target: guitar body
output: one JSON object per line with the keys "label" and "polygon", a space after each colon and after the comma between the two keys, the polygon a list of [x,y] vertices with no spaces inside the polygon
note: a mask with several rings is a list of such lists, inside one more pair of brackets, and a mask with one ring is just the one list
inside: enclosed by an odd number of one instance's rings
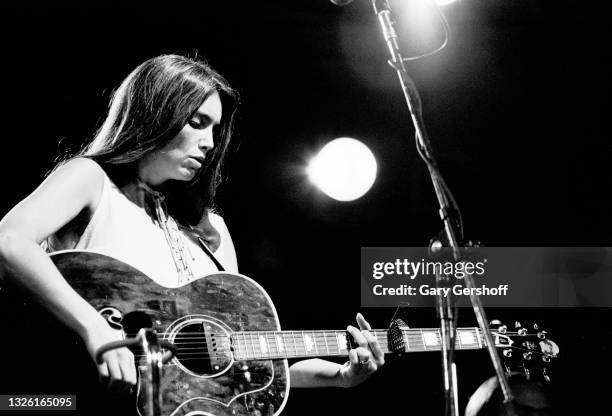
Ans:
{"label": "guitar body", "polygon": [[[151,327],[162,337],[178,346],[178,355],[164,368],[161,388],[163,401],[162,414],[167,415],[274,415],[280,413],[287,399],[289,386],[287,360],[253,360],[235,361],[230,351],[230,335],[234,331],[280,330],[277,314],[268,294],[254,281],[244,276],[225,273],[211,274],[182,287],[170,289],[159,285],[138,270],[113,258],[98,253],[71,250],[51,254],[52,259],[67,281],[80,295],[105,316],[111,325],[132,335],[142,327]],[[139,414],[145,415],[143,389],[139,384],[137,396]]]}

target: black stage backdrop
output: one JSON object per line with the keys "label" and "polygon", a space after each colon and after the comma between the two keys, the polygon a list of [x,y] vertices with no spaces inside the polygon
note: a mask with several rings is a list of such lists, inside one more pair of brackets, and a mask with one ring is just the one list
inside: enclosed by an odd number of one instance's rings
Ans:
{"label": "black stage backdrop", "polygon": [[[3,93],[1,174],[3,187],[2,214],[33,190],[53,164],[53,157],[91,137],[105,113],[110,93],[130,70],[145,59],[163,53],[199,53],[229,79],[243,97],[236,137],[227,166],[228,178],[217,201],[235,241],[241,272],[260,281],[275,302],[284,329],[344,328],[360,309],[375,327],[387,326],[393,309],[362,309],[359,300],[359,254],[362,246],[422,246],[441,229],[428,175],[414,148],[413,131],[394,72],[386,65],[387,55],[369,1],[357,1],[342,9],[325,0],[238,2],[87,2],[3,3],[2,7]],[[453,33],[445,51],[407,66],[423,97],[425,120],[444,173],[462,208],[468,236],[490,246],[610,246],[612,239],[609,201],[611,141],[607,119],[610,112],[612,9],[604,2],[553,1],[461,1],[444,9]],[[608,382],[596,382],[594,377],[609,377],[610,312],[606,309],[490,310],[489,317],[531,319],[548,328],[562,350],[553,374],[561,399],[560,414],[592,414],[604,407]],[[431,353],[395,358],[366,383],[356,389],[293,390],[284,414],[442,414],[440,354]],[[376,152],[380,171],[373,189],[357,202],[335,203],[312,188],[302,174],[305,161],[323,142],[342,135],[362,139]],[[462,407],[468,396],[492,371],[485,352],[457,353]],[[436,27],[423,45],[415,28],[407,28],[404,43],[410,53],[421,51],[441,40]],[[436,326],[434,310],[418,309],[405,312],[410,326]],[[475,325],[470,310],[461,310],[460,325]]]}

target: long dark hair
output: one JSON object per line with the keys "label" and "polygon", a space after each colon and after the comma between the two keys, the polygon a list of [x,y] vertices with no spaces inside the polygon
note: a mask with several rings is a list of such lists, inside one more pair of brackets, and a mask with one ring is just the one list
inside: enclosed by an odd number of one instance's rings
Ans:
{"label": "long dark hair", "polygon": [[236,93],[225,79],[205,62],[178,55],[163,55],[145,61],[128,75],[113,95],[107,117],[92,141],[77,155],[90,158],[98,162],[118,186],[134,179],[136,172],[136,164],[144,155],[161,148],[175,137],[202,104],[212,93],[217,92],[221,99],[224,114],[215,137],[214,150],[207,154],[207,161],[196,177],[189,182],[169,181],[163,187],[169,213],[182,225],[195,226],[207,219],[208,210],[213,207],[216,190],[221,180],[221,167],[232,133],[238,98]]}

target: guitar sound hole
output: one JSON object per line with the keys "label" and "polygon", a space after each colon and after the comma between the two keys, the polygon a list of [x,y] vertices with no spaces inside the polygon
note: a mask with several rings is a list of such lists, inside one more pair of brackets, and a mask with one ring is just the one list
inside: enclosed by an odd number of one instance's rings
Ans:
{"label": "guitar sound hole", "polygon": [[182,367],[187,371],[198,376],[215,376],[224,371],[231,363],[230,343],[229,336],[223,328],[213,322],[202,320],[196,320],[180,326],[175,334],[173,342],[177,347],[177,359]]}

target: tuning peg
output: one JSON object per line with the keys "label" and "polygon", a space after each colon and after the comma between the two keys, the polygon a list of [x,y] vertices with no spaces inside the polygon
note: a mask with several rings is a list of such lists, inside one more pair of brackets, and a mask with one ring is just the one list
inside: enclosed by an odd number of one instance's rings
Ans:
{"label": "tuning peg", "polygon": [[532,353],[530,352],[525,352],[527,353],[523,353],[523,358],[526,360],[531,360],[532,356]]}
{"label": "tuning peg", "polygon": [[515,321],[514,325],[515,329],[521,328],[522,326],[522,325],[519,321]]}
{"label": "tuning peg", "polygon": [[539,342],[539,346],[542,352],[548,355],[552,358],[553,358],[557,357],[560,351],[558,346],[555,342],[548,340],[544,340]]}
{"label": "tuning peg", "polygon": [[495,319],[490,322],[490,326],[492,327],[493,326],[501,326],[502,324],[503,323],[499,320]]}
{"label": "tuning peg", "polygon": [[502,333],[502,334],[507,332],[507,326],[505,325],[501,325],[500,327],[499,325],[498,332],[501,333]]}
{"label": "tuning peg", "polygon": [[504,357],[505,357],[509,358],[512,357],[512,350],[510,349],[504,349],[502,353]]}
{"label": "tuning peg", "polygon": [[537,337],[540,339],[545,339],[546,337],[547,331],[541,331],[537,333]]}
{"label": "tuning peg", "polygon": [[527,334],[527,329],[523,328],[522,328],[518,330],[518,335],[521,336],[526,336]]}
{"label": "tuning peg", "polygon": [[536,331],[540,330],[539,329],[539,325],[536,323],[533,324],[533,329]]}
{"label": "tuning peg", "polygon": [[548,363],[552,360],[551,359],[550,355],[546,354],[545,353],[542,357],[542,361],[546,363]]}

